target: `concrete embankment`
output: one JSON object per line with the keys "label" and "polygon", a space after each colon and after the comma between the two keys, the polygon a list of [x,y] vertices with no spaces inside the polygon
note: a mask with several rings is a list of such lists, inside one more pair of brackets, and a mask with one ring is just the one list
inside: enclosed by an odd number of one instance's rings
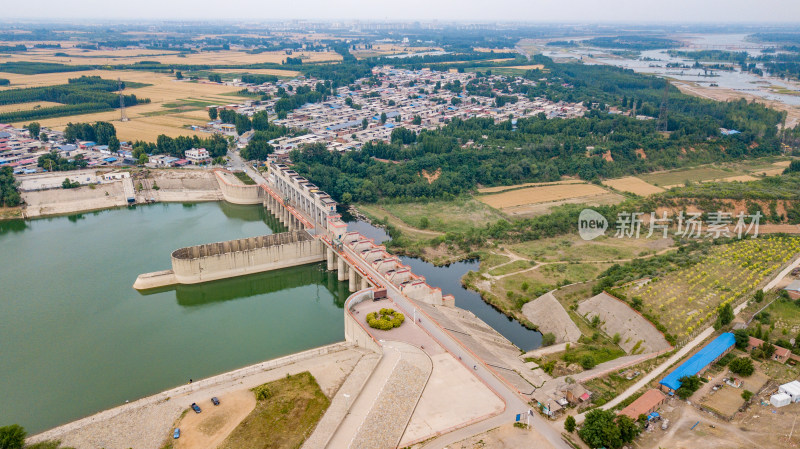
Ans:
{"label": "concrete embankment", "polygon": [[141,290],[177,284],[193,284],[324,261],[325,255],[324,248],[321,242],[303,230],[284,233],[200,245],[178,249],[172,253],[172,270],[168,270],[140,275],[134,284],[134,288]]}
{"label": "concrete embankment", "polygon": [[[365,377],[374,367],[377,356],[347,343],[342,342],[289,355],[201,380],[134,401],[52,429],[28,438],[27,444],[50,440],[61,440],[63,445],[79,448],[89,448],[126,449],[131,447],[139,449],[159,449],[172,435],[173,424],[193,402],[210,406],[210,398],[217,395],[225,407],[230,404],[228,400],[232,394],[237,394],[259,385],[309,370],[327,397],[333,398],[355,367],[359,366],[359,376]],[[347,390],[352,394],[358,394],[360,386]]]}
{"label": "concrete embankment", "polygon": [[224,199],[228,202],[235,204],[241,204],[245,205],[254,204],[262,204],[266,197],[266,193],[259,185],[245,185],[231,173],[223,170],[215,170],[214,173],[217,179]]}
{"label": "concrete embankment", "polygon": [[[30,218],[77,213],[125,206],[129,204],[130,189],[126,190],[121,179],[91,186],[87,185],[72,189],[62,189],[59,184],[54,188],[32,189],[22,191],[22,198],[25,204],[22,213],[25,218]],[[159,202],[181,202],[218,201],[223,199],[219,182],[213,172],[208,170],[178,170],[161,169],[149,171],[147,178],[128,180],[129,187],[134,187],[134,195],[138,204],[152,200]],[[46,175],[50,178],[62,181],[66,175],[73,172],[60,172]],[[92,174],[92,179],[97,178],[94,171],[84,171]],[[52,179],[46,186],[53,186]],[[44,175],[37,175],[39,180]]]}

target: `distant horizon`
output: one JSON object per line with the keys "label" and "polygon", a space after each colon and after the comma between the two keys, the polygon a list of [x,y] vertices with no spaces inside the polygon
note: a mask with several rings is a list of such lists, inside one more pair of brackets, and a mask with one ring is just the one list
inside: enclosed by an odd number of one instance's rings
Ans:
{"label": "distant horizon", "polygon": [[154,0],[143,0],[110,5],[98,0],[77,0],[70,2],[43,0],[36,3],[35,13],[29,4],[20,3],[5,5],[3,21],[68,22],[74,20],[157,21],[207,21],[224,22],[292,21],[296,20],[349,22],[354,21],[379,22],[443,22],[545,24],[668,24],[787,25],[800,24],[800,2],[788,2],[784,0],[762,0],[756,3],[749,0],[674,0],[670,2],[639,0],[608,0],[604,2],[593,0],[496,0],[490,4],[475,0],[444,0],[436,2],[421,0],[407,0],[400,5],[363,0],[326,1],[322,0],[306,0],[302,3],[270,2],[258,2],[251,0],[230,0],[223,5],[207,0],[173,0],[166,2]]}

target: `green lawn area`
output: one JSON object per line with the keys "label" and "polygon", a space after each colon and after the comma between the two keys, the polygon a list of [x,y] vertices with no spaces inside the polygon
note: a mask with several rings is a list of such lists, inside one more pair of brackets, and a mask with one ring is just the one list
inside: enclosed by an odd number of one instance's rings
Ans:
{"label": "green lawn area", "polygon": [[[304,372],[268,383],[253,389],[257,396],[257,403],[255,408],[233,431],[219,447],[221,449],[289,449],[299,448],[312,431],[330,404],[330,400],[324,395],[313,376],[308,372]],[[268,393],[266,398],[258,398],[258,392],[266,388]]]}
{"label": "green lawn area", "polygon": [[660,187],[675,185],[684,185],[687,181],[696,182],[742,175],[742,172],[729,168],[724,169],[709,166],[703,167],[677,170],[659,173],[641,175],[638,177],[647,182]]}
{"label": "green lawn area", "polygon": [[245,172],[233,172],[234,175],[246,185],[255,185],[255,181],[250,178]]}
{"label": "green lawn area", "polygon": [[530,268],[534,265],[530,261],[524,260],[518,260],[492,270],[489,273],[494,276],[504,275],[510,273]]}
{"label": "green lawn area", "polygon": [[546,372],[550,371],[552,376],[559,376],[564,374],[556,371],[551,371],[556,362],[562,361],[567,365],[576,364],[581,366],[584,370],[592,368],[597,365],[620,357],[625,355],[625,351],[615,344],[608,338],[598,332],[596,338],[586,337],[581,337],[582,343],[577,343],[571,344],[567,350],[555,353],[549,354],[539,359],[534,360]]}
{"label": "green lawn area", "polygon": [[524,242],[506,246],[508,249],[524,257],[541,262],[556,261],[597,261],[629,259],[646,255],[668,247],[673,243],[670,239],[645,239],[647,232],[646,228],[641,239],[624,238],[618,239],[613,237],[614,229],[607,231],[608,236],[598,238],[591,241],[584,241],[577,235],[569,235]]}
{"label": "green lawn area", "polygon": [[389,214],[391,223],[394,216],[407,226],[419,229],[426,229],[445,233],[449,231],[460,232],[465,232],[474,227],[482,227],[489,223],[503,218],[501,214],[483,203],[467,197],[455,199],[451,201],[439,201],[370,205],[357,205],[358,209],[368,210],[379,219]]}

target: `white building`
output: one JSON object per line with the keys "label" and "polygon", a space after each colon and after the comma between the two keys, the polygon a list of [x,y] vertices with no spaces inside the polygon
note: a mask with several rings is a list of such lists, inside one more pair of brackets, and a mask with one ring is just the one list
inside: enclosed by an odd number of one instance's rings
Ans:
{"label": "white building", "polygon": [[778,407],[782,407],[791,403],[792,401],[791,397],[787,394],[783,393],[773,394],[770,398],[770,402],[773,406]]}
{"label": "white building", "polygon": [[185,156],[186,159],[193,164],[197,165],[209,162],[211,159],[207,150],[203,148],[197,149],[193,148],[186,151]]}
{"label": "white building", "polygon": [[114,171],[106,173],[103,174],[103,178],[105,181],[109,181],[120,180],[130,177],[130,173],[126,171]]}
{"label": "white building", "polygon": [[786,384],[781,385],[779,388],[778,393],[782,393],[788,395],[793,403],[800,402],[800,381],[795,380]]}

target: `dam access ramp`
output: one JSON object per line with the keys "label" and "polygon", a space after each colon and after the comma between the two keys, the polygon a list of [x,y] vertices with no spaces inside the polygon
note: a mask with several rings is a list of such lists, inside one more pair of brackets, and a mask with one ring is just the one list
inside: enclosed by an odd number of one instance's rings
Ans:
{"label": "dam access ramp", "polygon": [[177,249],[171,255],[172,269],[139,275],[133,287],[140,290],[162,287],[177,284],[193,284],[324,261],[325,253],[322,243],[304,230],[288,232],[199,245]]}

